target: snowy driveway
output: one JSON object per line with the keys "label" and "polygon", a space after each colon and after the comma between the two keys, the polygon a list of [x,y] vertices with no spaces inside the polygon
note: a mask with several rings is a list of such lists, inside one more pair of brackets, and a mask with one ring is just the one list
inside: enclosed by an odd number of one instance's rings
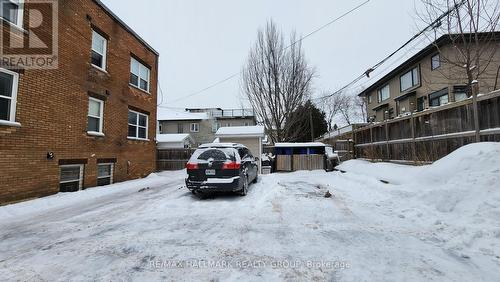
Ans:
{"label": "snowy driveway", "polygon": [[[498,155],[500,148],[494,145],[472,161],[484,163],[487,168],[475,170],[468,166],[459,171],[453,166],[453,172],[462,175],[451,180],[437,180],[450,177],[449,164],[471,156],[459,154],[433,166],[419,168],[351,161],[342,166],[348,173],[303,172],[262,176],[258,184],[252,186],[247,197],[225,196],[204,200],[192,196],[183,185],[184,172],[166,172],[141,180],[69,194],[55,196],[0,208],[0,276],[4,280],[66,281],[98,280],[103,281],[146,281],[167,280],[233,281],[240,280],[263,281],[283,280],[292,281],[326,280],[343,281],[418,281],[425,280],[448,281],[498,281],[500,265],[500,194],[499,189],[500,161],[486,156],[493,150]],[[333,194],[332,198],[324,198],[327,189]],[[417,180],[405,183],[405,179],[413,177]]]}

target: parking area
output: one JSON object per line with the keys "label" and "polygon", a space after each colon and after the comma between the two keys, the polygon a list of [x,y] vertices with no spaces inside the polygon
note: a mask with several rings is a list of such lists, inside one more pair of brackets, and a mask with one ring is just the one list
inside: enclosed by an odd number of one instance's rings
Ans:
{"label": "parking area", "polygon": [[[470,170],[453,179],[437,178],[429,167],[411,167],[388,164],[373,164],[361,161],[349,161],[340,167],[345,173],[320,171],[265,175],[251,187],[247,196],[221,195],[202,200],[192,195],[184,186],[185,171],[164,172],[139,180],[67,194],[63,194],[0,208],[0,276],[7,280],[36,280],[40,281],[69,280],[215,280],[338,280],[343,281],[366,280],[441,280],[493,281],[498,278],[500,225],[498,217],[500,196],[490,185],[499,178],[491,168],[498,166],[498,162],[479,159],[490,169],[481,171]],[[402,175],[420,179],[418,183],[405,180]],[[473,182],[476,192],[467,192]]]}

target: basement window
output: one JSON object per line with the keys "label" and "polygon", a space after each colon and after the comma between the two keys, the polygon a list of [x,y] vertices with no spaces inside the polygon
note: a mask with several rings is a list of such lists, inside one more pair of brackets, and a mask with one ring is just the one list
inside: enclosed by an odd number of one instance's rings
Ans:
{"label": "basement window", "polygon": [[114,164],[110,163],[106,163],[108,164],[99,164],[98,167],[98,171],[97,184],[98,186],[102,186],[109,185],[113,183]]}
{"label": "basement window", "polygon": [[83,171],[84,165],[82,164],[80,165],[68,165],[60,166],[60,192],[75,192],[81,190],[83,186]]}
{"label": "basement window", "polygon": [[150,81],[150,69],[135,59],[131,57],[131,65],[130,84],[135,87],[145,91],[149,93],[150,85],[149,87]]}

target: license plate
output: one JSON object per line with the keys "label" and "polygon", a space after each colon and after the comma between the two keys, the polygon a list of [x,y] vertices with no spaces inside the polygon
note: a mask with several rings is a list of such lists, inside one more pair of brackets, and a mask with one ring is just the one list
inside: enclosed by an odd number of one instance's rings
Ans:
{"label": "license plate", "polygon": [[215,176],[216,172],[215,169],[207,169],[205,172],[207,176]]}

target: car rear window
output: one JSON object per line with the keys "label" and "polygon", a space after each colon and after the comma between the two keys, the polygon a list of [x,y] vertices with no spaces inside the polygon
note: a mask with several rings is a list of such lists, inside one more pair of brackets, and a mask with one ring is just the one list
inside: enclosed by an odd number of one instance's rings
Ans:
{"label": "car rear window", "polygon": [[195,151],[190,160],[190,162],[205,162],[210,160],[217,161],[226,161],[228,160],[233,161],[237,161],[235,154],[235,150],[231,148],[207,148],[205,149],[199,149]]}

